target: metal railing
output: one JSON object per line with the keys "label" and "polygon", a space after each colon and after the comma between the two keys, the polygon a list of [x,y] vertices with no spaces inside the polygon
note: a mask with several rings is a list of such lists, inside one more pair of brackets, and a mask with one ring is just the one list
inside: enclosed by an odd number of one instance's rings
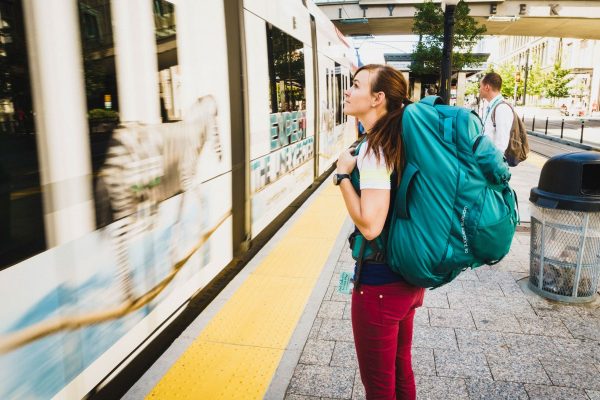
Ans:
{"label": "metal railing", "polygon": [[600,147],[600,121],[592,120],[588,120],[581,118],[545,117],[527,116],[524,114],[520,117],[528,130],[550,136],[558,137],[562,139],[582,144],[584,143],[596,147]]}

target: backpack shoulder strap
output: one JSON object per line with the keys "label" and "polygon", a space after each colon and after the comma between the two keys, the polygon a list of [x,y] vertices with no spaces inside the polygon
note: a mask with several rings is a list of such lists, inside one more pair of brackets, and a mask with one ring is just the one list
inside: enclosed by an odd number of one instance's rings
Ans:
{"label": "backpack shoulder strap", "polygon": [[432,106],[439,105],[443,105],[444,103],[442,99],[438,96],[432,95],[428,96],[427,96],[422,99],[421,99],[419,103],[421,103]]}
{"label": "backpack shoulder strap", "polygon": [[503,100],[504,101],[502,101],[496,105],[492,111],[491,119],[493,124],[494,128],[496,128],[495,116],[497,107],[500,105],[505,104],[513,111],[513,115],[514,113],[514,109],[511,104]]}

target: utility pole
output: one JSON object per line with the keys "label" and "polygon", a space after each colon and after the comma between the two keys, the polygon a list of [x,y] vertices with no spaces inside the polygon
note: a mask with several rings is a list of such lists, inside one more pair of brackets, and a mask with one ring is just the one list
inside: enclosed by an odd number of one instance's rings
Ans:
{"label": "utility pole", "polygon": [[451,88],[452,66],[453,35],[454,31],[454,20],[455,10],[458,0],[448,0],[446,1],[442,1],[442,7],[445,6],[444,17],[444,36],[442,60],[440,96],[445,103],[449,104]]}
{"label": "utility pole", "polygon": [[528,81],[529,64],[529,61],[530,49],[527,49],[524,77],[524,81],[523,98],[523,106],[527,105],[526,104],[527,86]]}

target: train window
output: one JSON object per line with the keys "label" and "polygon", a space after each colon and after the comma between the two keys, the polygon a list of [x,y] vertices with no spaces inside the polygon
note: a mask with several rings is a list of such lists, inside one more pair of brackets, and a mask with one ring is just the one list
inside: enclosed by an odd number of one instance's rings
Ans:
{"label": "train window", "polygon": [[[111,20],[110,0],[79,0],[78,5],[85,84],[85,91],[88,114],[92,168],[95,188],[97,174],[105,159],[112,132],[119,124],[117,83],[116,78],[115,53]],[[106,205],[97,197],[96,202],[96,215],[98,227],[105,225]]]}
{"label": "train window", "polygon": [[6,268],[22,260],[45,250],[45,241],[42,199],[36,142],[36,130],[33,111],[22,4],[22,1],[0,0],[0,73],[2,77],[0,81],[0,269]]}
{"label": "train window", "polygon": [[304,49],[302,43],[278,29],[271,24],[267,24],[267,39],[269,63],[270,87],[270,108],[272,113],[299,111],[305,109],[305,82]]}
{"label": "train window", "polygon": [[155,32],[157,51],[157,56],[159,67],[159,83],[161,114],[162,122],[172,122],[181,120],[181,111],[179,105],[179,90],[180,86],[178,60],[177,55],[176,32],[175,5],[165,0],[153,0],[153,8],[155,27]]}
{"label": "train window", "polygon": [[336,61],[335,66],[335,101],[334,99],[335,105],[335,124],[338,125],[342,123],[342,115],[343,93],[341,68],[341,67]]}

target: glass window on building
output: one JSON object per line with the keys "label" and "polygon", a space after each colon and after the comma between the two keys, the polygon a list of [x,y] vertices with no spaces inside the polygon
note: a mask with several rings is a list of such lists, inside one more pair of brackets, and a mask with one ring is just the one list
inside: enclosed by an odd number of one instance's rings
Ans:
{"label": "glass window on building", "polygon": [[164,0],[152,0],[155,26],[155,34],[157,50],[157,55],[159,67],[159,88],[160,94],[161,116],[163,122],[172,122],[181,120],[180,97],[180,78],[177,54],[176,29],[176,8],[174,4]]}
{"label": "glass window on building", "polygon": [[38,157],[36,146],[36,131],[31,89],[22,3],[18,0],[0,0],[0,186],[0,269],[6,268],[46,249]]}

